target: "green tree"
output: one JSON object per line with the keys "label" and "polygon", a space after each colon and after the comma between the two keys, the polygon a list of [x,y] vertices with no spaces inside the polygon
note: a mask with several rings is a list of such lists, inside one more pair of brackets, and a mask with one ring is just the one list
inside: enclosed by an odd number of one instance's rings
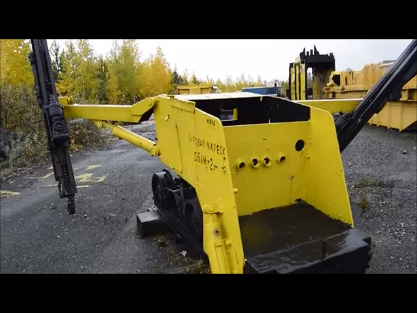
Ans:
{"label": "green tree", "polygon": [[188,83],[188,81],[183,76],[179,74],[177,69],[175,66],[174,69],[171,73],[171,77],[172,92],[174,93],[178,92],[177,91],[178,86],[185,85],[189,84]]}
{"label": "green tree", "polygon": [[59,59],[61,76],[57,85],[58,92],[63,95],[69,95],[73,96],[76,102],[84,103],[87,102],[96,102],[98,99],[98,92],[99,80],[98,76],[99,68],[99,62],[98,62],[91,44],[88,40],[80,39],[75,42],[70,41],[66,42],[66,46],[65,53],[60,55]]}
{"label": "green tree", "polygon": [[97,100],[101,103],[106,103],[109,101],[108,94],[107,89],[108,91],[108,82],[109,70],[107,62],[101,55],[97,59],[97,78],[98,82],[97,91]]}
{"label": "green tree", "polygon": [[112,73],[117,79],[118,92],[122,102],[131,104],[136,102],[139,86],[138,77],[138,72],[140,68],[140,51],[136,41],[131,39],[125,39],[120,46],[115,41],[109,55],[109,65],[112,69]]}
{"label": "green tree", "polygon": [[49,50],[51,59],[52,72],[55,82],[58,82],[60,78],[60,71],[61,73],[60,66],[60,48],[58,43],[54,40],[51,45]]}
{"label": "green tree", "polygon": [[201,82],[197,77],[193,71],[193,75],[192,73],[189,84],[192,85],[197,85],[201,84]]}
{"label": "green tree", "polygon": [[110,104],[118,104],[119,102],[120,93],[119,91],[117,77],[112,67],[110,67],[108,74],[108,79],[106,89],[106,94]]}
{"label": "green tree", "polygon": [[156,51],[155,55],[151,55],[142,65],[140,69],[139,76],[139,86],[141,95],[143,98],[151,96],[155,96],[161,94],[168,94],[172,89],[172,72],[163,52],[159,46]]}
{"label": "green tree", "polygon": [[0,82],[15,85],[34,86],[34,81],[32,71],[28,59],[28,55],[31,50],[30,43],[27,39],[0,39]]}
{"label": "green tree", "polygon": [[97,97],[98,81],[97,76],[98,66],[97,68],[96,58],[92,46],[88,40],[83,39],[79,39],[77,42],[77,48],[75,57],[76,63],[78,67],[76,71],[77,75],[76,83],[77,89],[81,97],[80,101],[84,102],[90,100],[96,99]]}
{"label": "green tree", "polygon": [[77,75],[76,48],[72,41],[66,41],[64,51],[60,54],[61,70],[61,77],[60,81],[56,84],[57,92],[61,95],[69,95],[73,96],[76,101],[79,96],[76,89],[76,84],[75,82]]}

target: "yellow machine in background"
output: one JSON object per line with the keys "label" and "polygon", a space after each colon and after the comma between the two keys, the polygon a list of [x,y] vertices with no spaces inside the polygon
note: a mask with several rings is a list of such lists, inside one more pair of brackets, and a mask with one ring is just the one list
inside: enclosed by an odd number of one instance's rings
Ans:
{"label": "yellow machine in background", "polygon": [[[304,49],[296,59],[296,62],[290,63],[289,78],[289,88],[287,91],[287,97],[292,100],[319,99],[359,99],[364,97],[368,92],[382,77],[393,65],[395,61],[387,61],[376,64],[367,65],[360,71],[335,71],[335,59],[333,54],[320,54],[314,46],[314,50],[306,53]],[[382,110],[371,118],[368,123],[389,128],[396,129],[400,131],[407,130],[415,130],[417,127],[417,79],[415,76],[403,87],[400,101],[389,101]],[[334,112],[333,102],[329,102],[327,107],[325,103],[321,103],[320,107]],[[312,69],[311,81],[308,78],[308,69]],[[349,108],[346,112],[352,112],[353,108]]]}
{"label": "yellow machine in background", "polygon": [[203,94],[216,93],[221,92],[217,87],[216,85],[194,85],[192,86],[179,86],[178,89],[178,94]]}
{"label": "yellow machine in background", "polygon": [[[366,94],[382,77],[393,65],[395,61],[386,61],[378,64],[373,64],[367,65],[360,71],[351,71],[333,72],[330,76],[329,81],[323,89],[324,94],[324,98],[329,99],[363,98]],[[381,112],[375,115],[370,119],[369,124],[396,129],[400,131],[407,130],[417,130],[417,78],[415,75],[403,88],[401,94],[401,99],[398,101],[389,101]]]}
{"label": "yellow machine in background", "polygon": [[[296,59],[295,62],[290,63],[289,68],[289,87],[286,93],[288,98],[293,100],[324,99],[323,89],[326,85],[332,72],[335,70],[335,59],[333,54],[331,53],[327,55],[319,53],[314,45],[314,50],[307,51],[304,49]],[[309,87],[308,70],[312,68],[312,76],[313,80],[311,85]]]}

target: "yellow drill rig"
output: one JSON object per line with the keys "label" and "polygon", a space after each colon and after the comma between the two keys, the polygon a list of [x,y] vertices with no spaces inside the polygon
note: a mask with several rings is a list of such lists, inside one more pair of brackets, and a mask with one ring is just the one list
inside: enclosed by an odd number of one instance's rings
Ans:
{"label": "yellow drill rig", "polygon": [[[282,98],[246,93],[220,93],[170,96],[164,95],[145,99],[131,106],[107,105],[76,105],[68,98],[57,98],[46,39],[32,39],[32,51],[30,58],[37,88],[38,103],[44,113],[54,170],[61,196],[69,199],[68,214],[75,214],[75,198],[76,188],[68,148],[70,143],[66,119],[79,118],[92,120],[98,127],[108,127],[117,136],[147,151],[153,156],[158,156],[167,168],[153,175],[151,181],[156,212],[172,230],[208,259],[212,273],[365,273],[371,258],[371,238],[354,227],[344,175],[341,153],[375,112],[379,110],[390,99],[397,96],[399,90],[417,71],[417,40],[413,41],[395,64],[363,99],[343,100],[331,100],[336,109],[348,106],[356,108],[351,114],[333,114],[319,108],[323,100],[290,101]],[[154,142],[113,124],[112,122],[139,122],[149,119],[153,113],[159,142]],[[221,113],[224,109],[234,111],[233,118],[221,119]]]}

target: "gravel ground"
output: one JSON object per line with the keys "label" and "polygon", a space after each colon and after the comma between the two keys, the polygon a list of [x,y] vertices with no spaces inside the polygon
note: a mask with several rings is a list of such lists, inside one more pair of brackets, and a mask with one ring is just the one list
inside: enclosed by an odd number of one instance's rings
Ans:
{"label": "gravel ground", "polygon": [[342,155],[355,224],[356,227],[371,235],[373,242],[373,258],[368,273],[417,273],[416,244],[416,226],[417,222],[416,213],[416,155],[417,137],[415,133],[403,133],[373,126],[367,126],[359,134]]}

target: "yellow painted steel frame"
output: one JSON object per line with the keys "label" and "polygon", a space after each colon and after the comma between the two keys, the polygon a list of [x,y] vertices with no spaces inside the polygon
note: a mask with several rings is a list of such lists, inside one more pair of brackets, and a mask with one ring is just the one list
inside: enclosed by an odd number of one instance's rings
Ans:
{"label": "yellow painted steel frame", "polygon": [[[330,75],[329,82],[323,89],[324,94],[326,99],[347,99],[364,97],[367,93],[382,77],[392,66],[394,62],[382,62],[379,64],[373,64],[365,65],[361,71],[335,71]],[[388,101],[382,110],[371,118],[368,123],[371,124],[399,130],[400,132],[404,130],[411,130],[416,127],[417,115],[417,76],[414,76],[408,83],[404,85],[401,91],[401,99],[398,101]],[[335,77],[339,77],[336,81]],[[338,84],[334,83],[338,80]]]}
{"label": "yellow painted steel frame", "polygon": [[359,104],[362,100],[362,97],[357,99],[334,99],[312,100],[293,100],[293,102],[302,104],[320,109],[325,110],[333,114],[341,112],[347,113],[351,113]]}
{"label": "yellow painted steel frame", "polygon": [[179,94],[207,94],[212,92],[212,86],[210,85],[197,85],[193,86],[178,86],[178,90]]}
{"label": "yellow painted steel frame", "polygon": [[296,99],[305,100],[306,90],[307,87],[305,83],[306,83],[306,71],[305,64],[301,63],[299,59],[298,57],[296,61],[291,68],[291,99]]}
{"label": "yellow painted steel frame", "polygon": [[[411,130],[410,126],[417,121],[417,107],[416,103],[398,102],[391,101],[386,104],[379,114],[375,114],[369,121],[368,124],[390,128],[397,129],[400,131],[407,129]],[[350,113],[358,106],[362,99],[358,98],[359,99],[336,99],[314,100],[295,100],[294,102],[303,104],[325,110],[331,113],[337,113],[339,112]]]}
{"label": "yellow painted steel frame", "polygon": [[[341,220],[353,226],[353,220],[345,181],[344,172],[332,115],[327,111],[310,106],[310,117],[309,121],[230,126],[223,126],[221,120],[197,108],[195,102],[182,100],[166,96],[145,99],[131,106],[105,105],[69,105],[70,101],[60,99],[66,118],[81,118],[93,120],[98,126],[109,127],[115,135],[132,143],[156,156],[164,163],[195,188],[203,211],[204,234],[203,247],[208,256],[212,273],[243,273],[245,258],[241,236],[238,217],[273,208],[288,206],[301,199],[312,205],[332,218]],[[143,114],[153,109],[158,144],[110,123],[108,121],[138,122]],[[295,145],[298,140],[302,140],[306,143],[303,151],[296,151]],[[254,98],[254,105],[263,100],[261,96]]]}

